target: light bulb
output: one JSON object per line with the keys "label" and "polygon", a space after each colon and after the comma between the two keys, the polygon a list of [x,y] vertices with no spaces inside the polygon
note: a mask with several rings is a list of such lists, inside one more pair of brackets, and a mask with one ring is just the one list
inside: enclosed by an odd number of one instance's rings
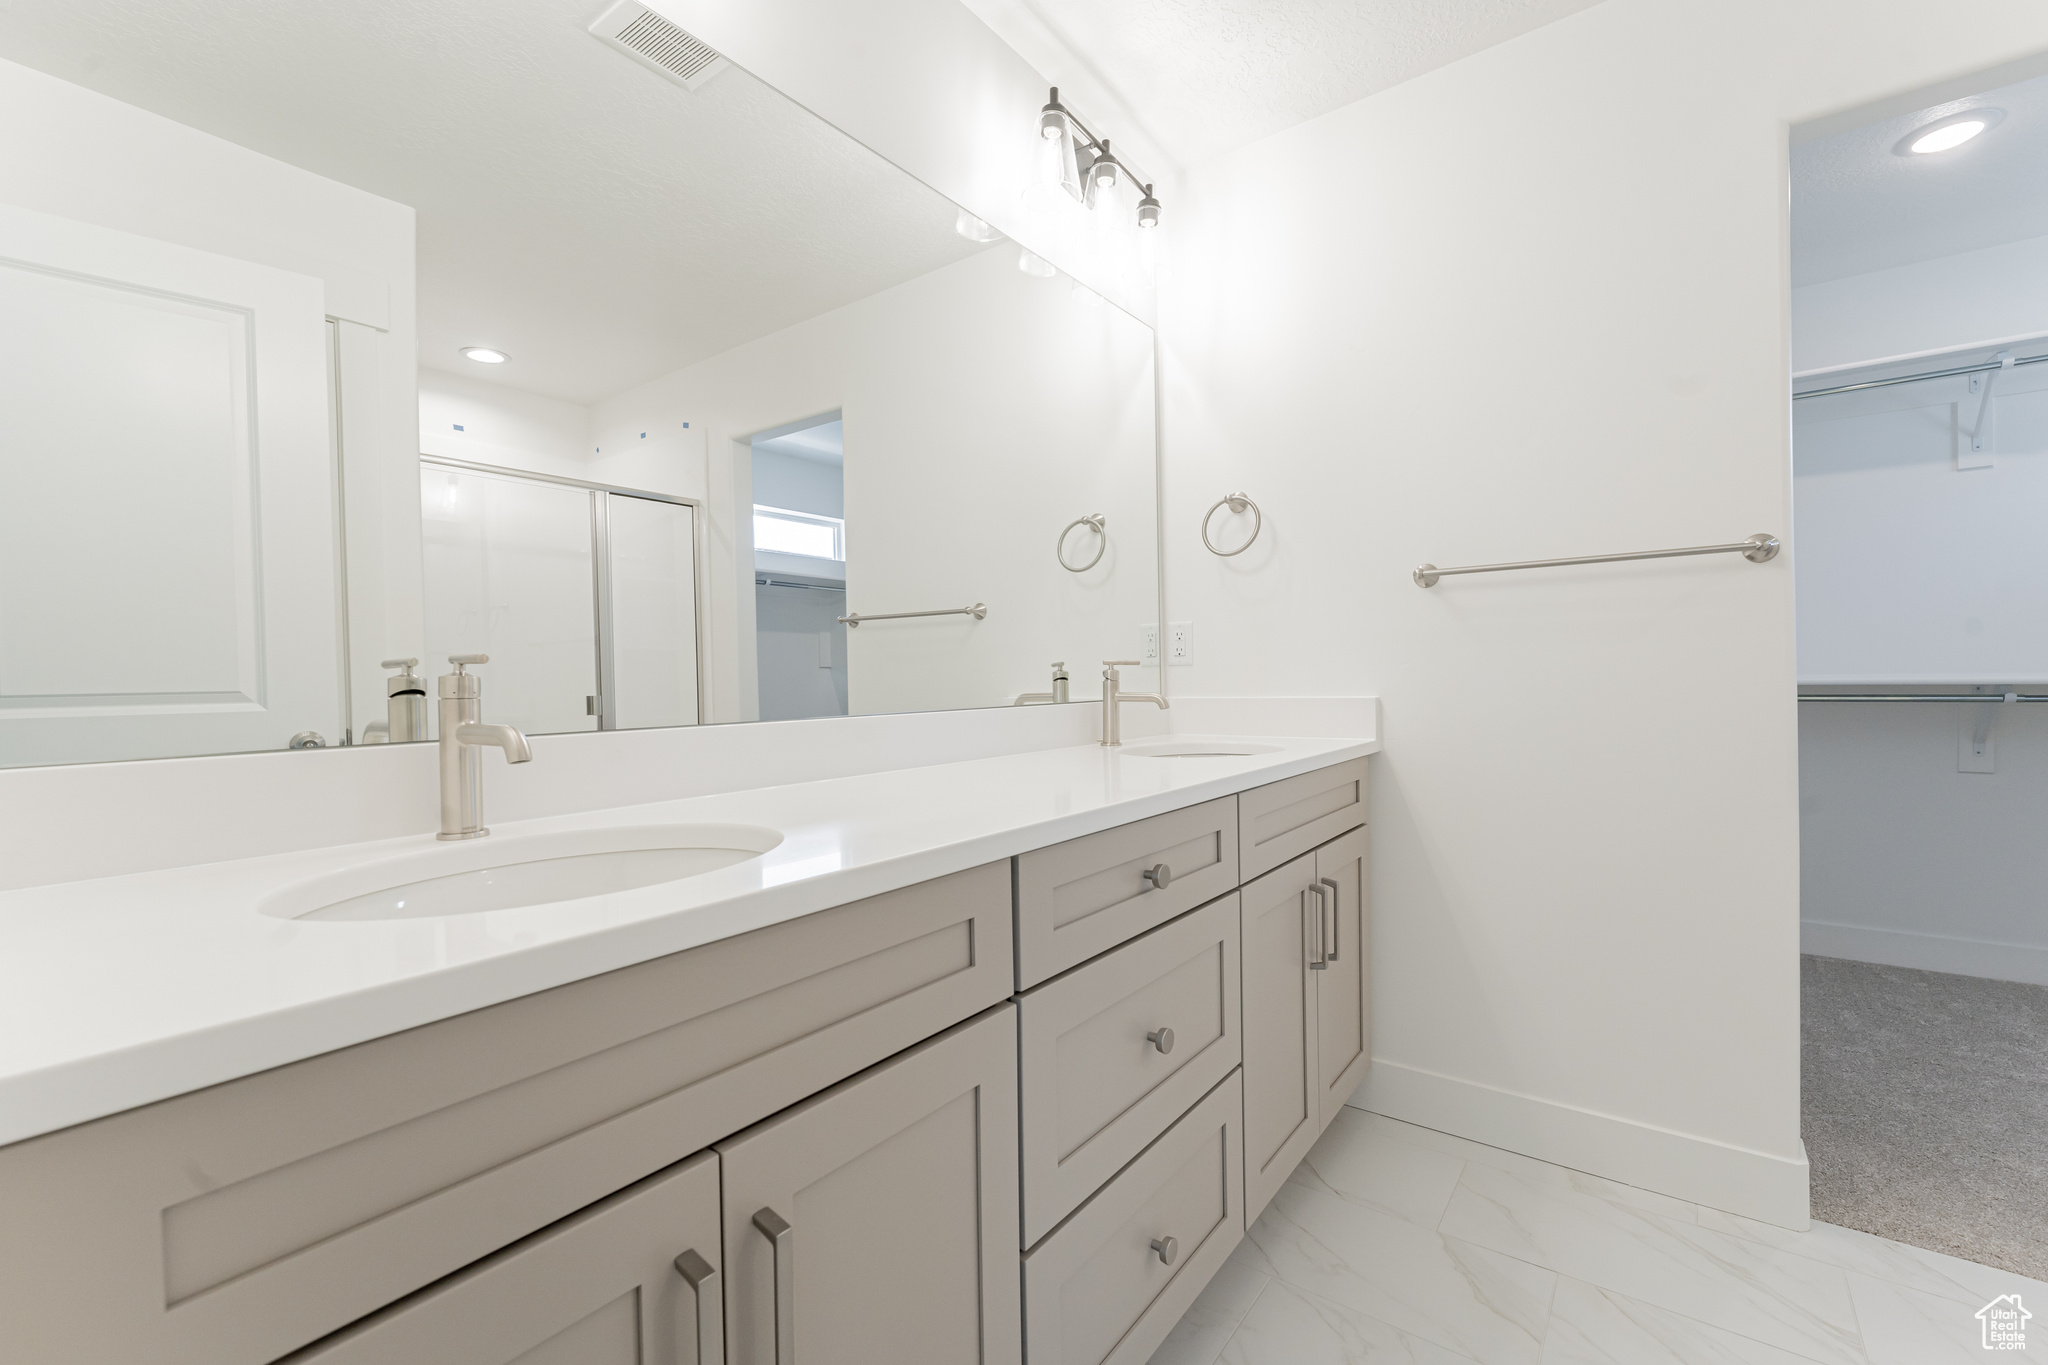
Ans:
{"label": "light bulb", "polygon": [[1909,149],[1916,154],[1931,154],[1952,149],[1972,139],[1984,131],[1989,124],[1981,120],[1966,120],[1943,125],[1913,140]]}

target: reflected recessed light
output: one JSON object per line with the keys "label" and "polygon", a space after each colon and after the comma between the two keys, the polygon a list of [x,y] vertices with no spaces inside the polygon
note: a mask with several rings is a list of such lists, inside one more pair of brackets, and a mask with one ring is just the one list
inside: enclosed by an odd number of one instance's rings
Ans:
{"label": "reflected recessed light", "polygon": [[475,346],[462,348],[460,353],[470,360],[480,363],[491,364],[505,363],[509,358],[507,354],[494,348]]}
{"label": "reflected recessed light", "polygon": [[964,209],[960,209],[956,218],[955,231],[961,236],[971,241],[985,243],[998,241],[1002,238],[1002,234],[985,221]]}
{"label": "reflected recessed light", "polygon": [[2003,110],[1985,107],[1963,111],[1921,126],[1906,135],[1892,150],[1902,156],[1934,154],[1954,149],[1974,139],[2002,120]]}

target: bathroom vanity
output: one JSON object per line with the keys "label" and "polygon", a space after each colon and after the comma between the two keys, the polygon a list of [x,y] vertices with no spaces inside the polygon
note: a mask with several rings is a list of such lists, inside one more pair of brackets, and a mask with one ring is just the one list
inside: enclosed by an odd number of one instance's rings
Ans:
{"label": "bathroom vanity", "polygon": [[[429,836],[6,894],[0,908],[18,926],[42,913],[74,916],[83,951],[96,914],[123,915],[153,898],[199,945],[236,935],[228,972],[274,955],[263,1004],[204,998],[157,1039],[137,1004],[123,1034],[50,1064],[103,1115],[15,1138],[0,1153],[0,1357],[59,1362],[678,1365],[968,1361],[1135,1365],[1146,1360],[1364,1075],[1370,1053],[1367,742],[1294,740],[1232,746],[1186,742],[1027,754],[501,827],[491,839],[431,850]],[[521,856],[522,841],[668,829],[709,813],[784,836],[773,848],[697,876],[564,903],[419,918],[306,919],[302,900],[390,879],[403,860]],[[34,1106],[35,1076],[0,1075],[0,1113]],[[227,1077],[157,1099],[176,1075]]]}

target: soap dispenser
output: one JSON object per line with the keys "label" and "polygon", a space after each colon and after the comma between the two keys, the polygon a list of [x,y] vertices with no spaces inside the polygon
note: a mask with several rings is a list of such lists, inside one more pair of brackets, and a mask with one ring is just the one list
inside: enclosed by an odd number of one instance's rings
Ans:
{"label": "soap dispenser", "polygon": [[387,730],[382,738],[385,742],[398,743],[426,740],[427,736],[425,681],[412,671],[418,662],[417,658],[385,659],[379,666],[385,668],[399,668],[400,672],[387,680]]}

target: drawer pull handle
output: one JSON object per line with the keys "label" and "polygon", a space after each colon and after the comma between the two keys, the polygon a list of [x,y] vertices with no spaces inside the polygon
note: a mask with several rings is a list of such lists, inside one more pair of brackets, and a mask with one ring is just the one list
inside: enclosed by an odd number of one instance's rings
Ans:
{"label": "drawer pull handle", "polygon": [[1330,920],[1330,932],[1326,956],[1329,961],[1339,961],[1339,938],[1341,921],[1339,885],[1335,880],[1328,878],[1321,878],[1319,884],[1328,888],[1329,892]]}
{"label": "drawer pull handle", "polygon": [[1150,1244],[1151,1250],[1156,1253],[1162,1263],[1169,1266],[1173,1265],[1178,1255],[1178,1241],[1172,1235],[1152,1240]]}
{"label": "drawer pull handle", "polygon": [[1172,879],[1172,871],[1169,865],[1161,863],[1141,872],[1141,877],[1155,889],[1166,890]]}
{"label": "drawer pull handle", "polygon": [[718,1305],[717,1271],[692,1247],[675,1258],[674,1267],[693,1291],[698,1338],[696,1360],[699,1365],[716,1365],[723,1355],[721,1325],[722,1315],[711,1310]]}
{"label": "drawer pull handle", "polygon": [[793,1228],[770,1207],[763,1207],[753,1215],[752,1222],[770,1241],[773,1265],[774,1365],[795,1365],[794,1335]]}
{"label": "drawer pull handle", "polygon": [[1162,1027],[1146,1034],[1147,1041],[1156,1047],[1157,1051],[1163,1055],[1172,1053],[1175,1040],[1174,1032],[1171,1027]]}
{"label": "drawer pull handle", "polygon": [[1304,936],[1309,946],[1307,967],[1311,970],[1326,970],[1329,956],[1324,933],[1329,897],[1328,889],[1321,882],[1309,884],[1307,891],[1315,897],[1315,906],[1311,909],[1304,900]]}

